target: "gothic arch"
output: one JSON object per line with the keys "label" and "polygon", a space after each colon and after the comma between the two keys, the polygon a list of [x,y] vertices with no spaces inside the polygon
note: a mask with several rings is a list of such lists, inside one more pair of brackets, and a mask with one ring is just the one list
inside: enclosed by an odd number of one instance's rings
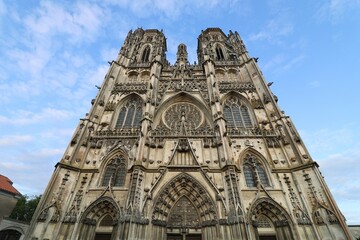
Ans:
{"label": "gothic arch", "polygon": [[7,228],[0,230],[0,239],[11,240],[15,240],[21,239],[21,236],[25,235],[23,229],[16,227],[10,227],[8,228]]}
{"label": "gothic arch", "polygon": [[117,222],[120,217],[121,213],[119,207],[113,199],[109,197],[100,197],[91,204],[83,213],[80,218],[80,227],[79,232],[78,239],[93,239],[96,233],[96,230],[100,223],[100,222],[104,217],[109,216],[113,219],[112,225],[113,227],[112,232],[116,232]]}
{"label": "gothic arch", "polygon": [[275,228],[276,235],[276,239],[280,240],[285,239],[287,240],[296,239],[295,234],[293,227],[294,224],[290,216],[286,210],[279,204],[271,199],[266,197],[258,199],[250,205],[249,210],[247,214],[248,222],[251,223],[255,231],[258,235],[260,230],[256,229],[259,227],[259,219],[264,217],[270,221]]}
{"label": "gothic arch", "polygon": [[271,167],[269,163],[263,155],[258,151],[251,147],[247,147],[247,148],[243,150],[240,154],[238,160],[239,158],[239,166],[241,166],[244,162],[244,158],[245,158],[247,154],[251,154],[257,157],[257,158],[267,169],[271,169]]}
{"label": "gothic arch", "polygon": [[138,78],[139,73],[136,71],[132,70],[127,73],[128,79],[130,82],[136,82]]}
{"label": "gothic arch", "polygon": [[338,223],[339,221],[336,215],[333,211],[323,204],[317,203],[316,206],[313,211],[312,216],[313,220],[316,224],[321,225],[327,223],[333,224],[334,223]]}
{"label": "gothic arch", "polygon": [[238,81],[239,79],[239,74],[238,70],[234,68],[229,68],[227,72],[229,82],[230,81]]}
{"label": "gothic arch", "polygon": [[38,221],[42,221],[46,222],[48,221],[53,222],[57,222],[60,220],[61,216],[61,210],[60,212],[61,207],[59,206],[58,202],[53,202],[42,210],[40,214],[39,213]]}
{"label": "gothic arch", "polygon": [[198,222],[196,223],[185,222],[182,224],[192,227],[203,227],[216,225],[218,218],[216,206],[206,189],[194,178],[188,174],[183,173],[176,176],[159,191],[154,201],[154,206],[152,214],[152,224],[164,227],[174,227],[172,221],[171,223],[172,215],[170,214],[174,214],[174,208],[178,202],[184,200],[190,204],[192,204],[193,209],[196,209],[198,216]]}
{"label": "gothic arch", "polygon": [[116,147],[110,151],[102,162],[99,168],[100,170],[98,182],[98,184],[96,185],[104,187],[105,185],[103,184],[104,178],[106,174],[107,168],[111,162],[112,161],[117,158],[122,158],[124,161],[124,169],[121,169],[125,175],[124,177],[125,177],[124,181],[126,181],[126,177],[129,165],[129,159],[128,155],[125,151],[127,150],[122,147],[123,146],[117,147]]}
{"label": "gothic arch", "polygon": [[143,70],[145,71],[141,71],[139,75],[140,77],[140,79],[139,80],[143,82],[145,81],[149,81],[150,79],[150,72],[147,70]]}
{"label": "gothic arch", "polygon": [[200,110],[204,117],[204,123],[211,126],[212,120],[211,113],[206,105],[198,99],[191,95],[185,92],[180,92],[167,99],[160,105],[158,109],[155,113],[154,120],[154,125],[156,126],[160,124],[161,122],[162,116],[164,112],[165,111],[172,105],[178,103],[184,102],[185,103],[189,103],[194,105]]}
{"label": "gothic arch", "polygon": [[226,70],[225,70],[222,68],[217,68],[215,71],[215,77],[216,77],[218,81],[225,81],[226,79]]}
{"label": "gothic arch", "polygon": [[238,165],[242,172],[244,182],[246,182],[245,177],[244,165],[247,158],[250,157],[254,157],[261,165],[264,171],[267,178],[268,184],[267,186],[273,186],[272,182],[271,167],[267,160],[266,159],[261,153],[250,147],[249,147],[242,152],[241,152],[239,157],[238,160]]}
{"label": "gothic arch", "polygon": [[[221,103],[223,107],[223,111],[225,120],[227,120],[226,118],[227,111],[224,109],[230,104],[235,104],[239,106],[241,112],[242,112],[241,116],[244,117],[243,122],[243,126],[238,126],[234,123],[227,122],[227,126],[230,127],[236,127],[236,128],[240,127],[253,128],[257,126],[257,121],[252,107],[250,103],[242,94],[232,91],[223,96],[221,99]],[[235,117],[232,121],[236,121]],[[244,111],[242,110],[244,107]],[[234,126],[231,125],[234,124]]]}
{"label": "gothic arch", "polygon": [[[111,120],[112,124],[111,125],[113,129],[119,128],[123,128],[126,123],[127,117],[128,109],[125,110],[123,115],[119,115],[122,113],[123,109],[129,107],[125,105],[132,105],[132,103],[136,109],[137,107],[141,108],[141,110],[138,116],[135,117],[139,118],[140,116],[140,122],[143,114],[143,103],[144,103],[143,99],[139,94],[135,93],[130,93],[125,97],[120,100],[115,110]],[[119,118],[123,118],[123,122],[119,123]],[[135,124],[136,126],[134,127],[140,127],[141,123],[137,124]],[[132,126],[134,125],[133,121],[130,125]],[[136,110],[135,113],[136,115]],[[129,127],[124,127],[127,128]]]}
{"label": "gothic arch", "polygon": [[106,197],[101,197],[96,200],[92,203],[89,206],[84,212],[81,216],[81,222],[88,218],[89,219],[99,220],[104,216],[108,214],[114,219],[119,219],[120,217],[120,210],[117,204],[112,198],[108,197],[104,196]]}
{"label": "gothic arch", "polygon": [[140,58],[141,56],[140,61],[143,63],[149,62],[151,54],[151,50],[152,48],[150,44],[145,44],[142,48]]}
{"label": "gothic arch", "polygon": [[221,45],[223,44],[217,43],[215,46],[214,50],[217,62],[218,61],[222,61],[226,60],[226,54],[224,50],[224,47]]}

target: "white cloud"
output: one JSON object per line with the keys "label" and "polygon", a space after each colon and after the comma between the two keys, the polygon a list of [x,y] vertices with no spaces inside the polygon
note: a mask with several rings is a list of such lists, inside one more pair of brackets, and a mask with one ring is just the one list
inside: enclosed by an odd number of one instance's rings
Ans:
{"label": "white cloud", "polygon": [[45,121],[51,120],[52,121],[61,121],[66,120],[73,116],[75,114],[74,113],[66,110],[51,108],[47,107],[49,108],[45,108],[38,112],[34,112],[26,110],[18,110],[12,113],[11,116],[1,115],[0,116],[0,124],[15,125],[26,125],[38,123]]}
{"label": "white cloud", "polygon": [[10,171],[21,171],[30,169],[30,166],[23,164],[25,163],[19,162],[1,162],[0,165],[3,172],[5,168],[6,170]]}
{"label": "white cloud", "polygon": [[0,138],[0,147],[5,147],[17,145],[24,143],[27,143],[32,141],[33,139],[33,137],[29,135],[7,135],[9,136],[4,136]]}
{"label": "white cloud", "polygon": [[347,150],[334,154],[332,154],[324,158],[318,160],[319,165],[332,194],[333,194],[335,199],[338,203],[341,210],[347,218],[349,224],[358,224],[358,217],[360,214],[360,209],[357,207],[360,206],[360,180],[358,174],[360,171],[360,166],[358,162],[360,158],[360,143],[353,145]]}
{"label": "white cloud", "polygon": [[328,157],[333,154],[337,154],[339,149],[346,149],[350,146],[357,144],[357,135],[360,131],[356,124],[350,124],[334,129],[330,129],[326,128],[317,130],[312,132],[300,132],[306,145],[309,149],[310,153],[319,157],[320,158]]}
{"label": "white cloud", "polygon": [[214,8],[224,6],[231,6],[235,5],[240,1],[236,0],[229,0],[225,1],[213,0],[201,0],[197,1],[185,0],[181,1],[173,0],[135,0],[131,1],[125,0],[119,1],[111,0],[107,0],[104,2],[110,5],[115,5],[120,7],[131,11],[131,13],[141,18],[147,18],[155,16],[166,21],[169,20],[177,20],[183,16],[183,15],[194,11],[194,9],[200,9],[203,11],[207,11]]}
{"label": "white cloud", "polygon": [[263,71],[271,71],[276,73],[278,72],[282,72],[287,71],[291,69],[296,65],[300,63],[305,57],[304,55],[299,55],[289,59],[290,57],[283,54],[277,54],[277,55],[265,63],[262,67]]}
{"label": "white cloud", "polygon": [[101,58],[102,60],[107,62],[108,61],[116,60],[117,56],[118,56],[119,50],[118,48],[106,48],[108,49],[103,49],[101,52]]}
{"label": "white cloud", "polygon": [[40,133],[40,137],[42,138],[51,139],[59,139],[59,140],[68,142],[75,130],[75,128],[63,128],[65,129],[59,128],[55,128],[57,129],[46,129],[46,131]]}
{"label": "white cloud", "polygon": [[259,41],[266,40],[271,42],[280,43],[280,38],[283,37],[287,36],[293,32],[294,27],[292,23],[290,22],[283,21],[280,19],[272,19],[260,32],[251,34],[248,39],[250,41]]}
{"label": "white cloud", "polygon": [[360,6],[360,0],[326,0],[321,6],[316,13],[315,17],[318,19],[323,20],[329,20],[334,23],[338,22],[341,18],[345,16],[348,11],[352,11],[354,10],[358,11]]}
{"label": "white cloud", "polygon": [[0,161],[0,168],[3,174],[4,174],[12,180],[14,181],[14,185],[21,193],[26,194],[41,194],[49,180],[52,172],[54,168],[55,163],[59,161],[61,156],[64,152],[64,149],[58,148],[41,148],[32,150],[28,147],[32,146],[27,146],[23,149],[18,149],[16,154],[12,154],[8,156],[4,156],[5,161]]}
{"label": "white cloud", "polygon": [[292,68],[295,65],[302,61],[305,57],[304,55],[300,55],[298,56],[297,56],[293,58],[287,62],[286,63],[286,64],[281,67],[285,70],[288,70]]}
{"label": "white cloud", "polygon": [[41,2],[40,7],[34,15],[30,15],[25,18],[25,23],[29,30],[35,34],[45,35],[46,34],[52,35],[61,34],[68,34],[73,41],[90,40],[95,36],[106,18],[105,10],[95,4],[91,4],[83,2],[81,3],[77,2],[76,4],[67,7],[51,2]]}

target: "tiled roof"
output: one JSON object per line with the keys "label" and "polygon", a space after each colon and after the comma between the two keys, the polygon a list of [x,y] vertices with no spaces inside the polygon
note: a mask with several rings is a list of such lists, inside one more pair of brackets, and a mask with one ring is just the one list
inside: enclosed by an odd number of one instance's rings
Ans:
{"label": "tiled roof", "polygon": [[8,178],[6,176],[0,175],[0,191],[4,191],[15,195],[22,195],[12,186],[13,182]]}

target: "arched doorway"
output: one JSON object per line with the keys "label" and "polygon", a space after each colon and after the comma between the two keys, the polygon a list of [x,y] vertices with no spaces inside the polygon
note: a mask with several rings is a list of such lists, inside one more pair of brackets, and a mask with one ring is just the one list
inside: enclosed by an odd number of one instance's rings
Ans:
{"label": "arched doorway", "polygon": [[[201,240],[200,221],[199,213],[191,201],[185,196],[183,196],[178,200],[172,208],[169,215],[167,227],[168,227],[168,240],[175,240],[179,239],[183,240],[184,238],[188,240]],[[199,230],[197,233],[197,228]]]}
{"label": "arched doorway", "polygon": [[117,228],[117,223],[116,219],[119,219],[119,210],[115,202],[111,198],[107,197],[104,197],[97,200],[89,206],[82,216],[81,221],[81,226],[79,234],[79,239],[100,240],[110,240],[114,238],[114,234]]}
{"label": "arched doorway", "polygon": [[11,229],[6,229],[8,230],[4,230],[0,231],[0,239],[3,240],[19,240],[22,234],[18,231]]}
{"label": "arched doorway", "polygon": [[259,237],[260,240],[276,240],[276,230],[272,222],[269,218],[264,215],[261,215],[257,217],[257,229]]}
{"label": "arched doorway", "polygon": [[97,225],[95,232],[95,240],[111,240],[114,222],[114,221],[111,215],[109,214],[108,214],[104,216]]}
{"label": "arched doorway", "polygon": [[283,207],[271,199],[269,198],[260,198],[253,203],[251,209],[249,218],[250,217],[257,239],[262,240],[291,240],[295,239],[294,233],[292,229],[292,222],[290,217]]}
{"label": "arched doorway", "polygon": [[207,236],[212,236],[209,231],[210,227],[216,225],[217,221],[217,215],[215,205],[206,190],[194,178],[189,175],[184,173],[177,176],[166,185],[162,189],[155,200],[152,220],[152,224],[162,229],[161,234],[155,236],[157,239],[180,240],[196,240],[207,239]]}

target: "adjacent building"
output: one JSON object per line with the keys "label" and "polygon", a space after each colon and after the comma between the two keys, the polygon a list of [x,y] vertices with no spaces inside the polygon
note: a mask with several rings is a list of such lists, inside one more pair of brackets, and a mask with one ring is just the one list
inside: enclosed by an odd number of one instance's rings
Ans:
{"label": "adjacent building", "polygon": [[16,240],[23,239],[28,228],[28,224],[15,220],[9,218],[18,201],[21,196],[20,192],[13,186],[13,182],[6,176],[0,175],[0,240]]}

